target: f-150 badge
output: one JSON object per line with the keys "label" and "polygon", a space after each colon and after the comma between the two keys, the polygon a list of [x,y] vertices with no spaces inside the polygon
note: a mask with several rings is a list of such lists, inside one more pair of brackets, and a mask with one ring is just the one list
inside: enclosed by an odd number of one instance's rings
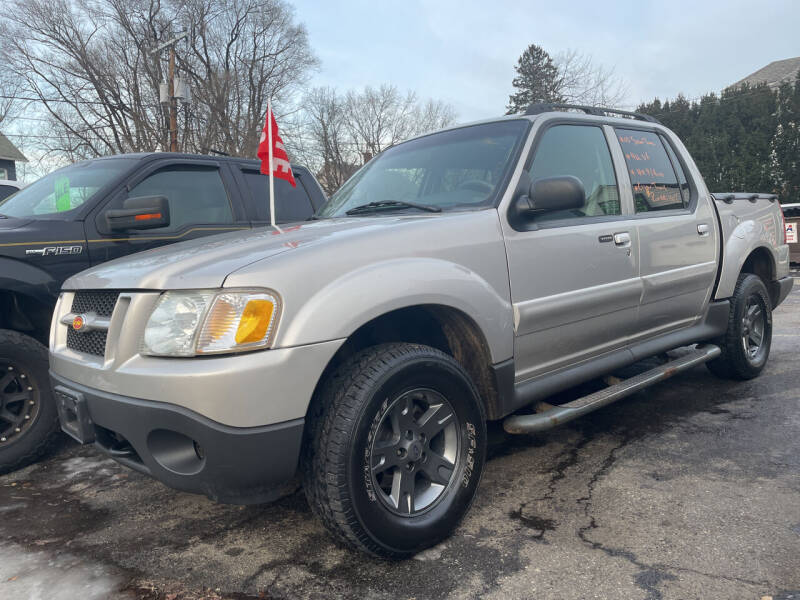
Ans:
{"label": "f-150 badge", "polygon": [[26,250],[26,255],[39,255],[44,256],[67,255],[74,255],[81,254],[83,250],[83,246],[77,245],[75,246],[49,246],[38,249],[30,249]]}

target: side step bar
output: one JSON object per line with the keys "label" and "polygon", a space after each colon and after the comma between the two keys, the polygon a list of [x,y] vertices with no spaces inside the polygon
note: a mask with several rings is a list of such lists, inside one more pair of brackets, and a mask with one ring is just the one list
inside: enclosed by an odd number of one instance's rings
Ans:
{"label": "side step bar", "polygon": [[721,349],[716,345],[703,344],[680,357],[657,367],[596,392],[560,406],[553,406],[541,403],[537,406],[546,410],[534,414],[512,415],[504,420],[503,427],[508,433],[523,434],[547,430],[584,415],[688,369],[717,357],[721,354]]}

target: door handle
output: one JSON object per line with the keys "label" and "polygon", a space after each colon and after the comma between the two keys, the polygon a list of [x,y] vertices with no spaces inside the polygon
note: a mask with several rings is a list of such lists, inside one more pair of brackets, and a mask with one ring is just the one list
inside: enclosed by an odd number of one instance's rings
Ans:
{"label": "door handle", "polygon": [[702,223],[697,225],[697,231],[698,235],[703,236],[708,236],[709,234],[709,228],[708,224]]}
{"label": "door handle", "polygon": [[613,238],[616,246],[621,247],[629,247],[631,244],[631,240],[630,236],[628,232],[620,232],[614,234]]}

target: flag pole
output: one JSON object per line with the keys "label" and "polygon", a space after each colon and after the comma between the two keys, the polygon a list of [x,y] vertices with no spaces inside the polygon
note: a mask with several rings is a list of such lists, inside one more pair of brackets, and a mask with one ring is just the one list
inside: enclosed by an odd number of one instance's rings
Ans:
{"label": "flag pole", "polygon": [[273,170],[274,172],[273,161],[272,122],[273,118],[271,106],[271,97],[268,101],[268,111],[267,115],[268,129],[268,154],[269,176],[269,203],[271,226],[279,231],[281,230],[276,226],[275,218],[274,193]]}

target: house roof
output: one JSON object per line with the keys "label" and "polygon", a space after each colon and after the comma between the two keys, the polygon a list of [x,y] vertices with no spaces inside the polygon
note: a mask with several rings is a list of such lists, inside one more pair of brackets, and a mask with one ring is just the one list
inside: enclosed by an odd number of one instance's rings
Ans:
{"label": "house roof", "polygon": [[6,136],[0,133],[0,159],[9,160],[20,162],[28,162],[27,158],[19,150]]}
{"label": "house roof", "polygon": [[786,59],[772,62],[737,82],[730,87],[738,87],[744,84],[754,85],[765,83],[771,88],[778,88],[783,82],[793,83],[800,70],[800,57]]}

